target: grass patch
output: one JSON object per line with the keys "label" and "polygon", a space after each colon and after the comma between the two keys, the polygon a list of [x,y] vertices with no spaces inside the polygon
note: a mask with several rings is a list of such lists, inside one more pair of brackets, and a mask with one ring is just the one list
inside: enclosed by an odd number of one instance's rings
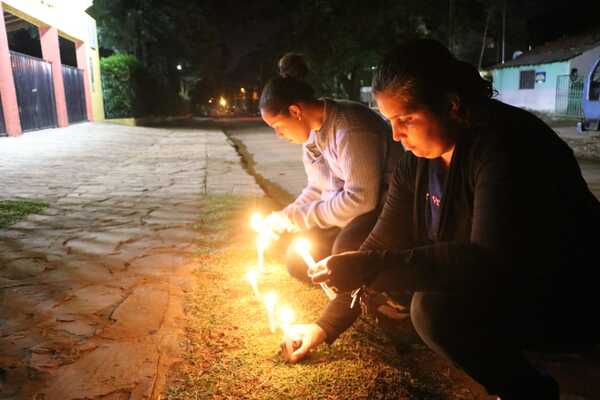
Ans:
{"label": "grass patch", "polygon": [[[332,346],[322,345],[306,360],[294,365],[285,363],[279,353],[280,333],[270,333],[264,307],[254,296],[250,286],[245,279],[246,270],[256,262],[254,243],[255,234],[248,229],[248,220],[251,210],[264,205],[248,199],[221,196],[207,198],[203,204],[202,220],[216,224],[229,240],[215,242],[214,247],[207,245],[197,257],[196,282],[195,288],[186,298],[187,331],[185,345],[185,360],[171,375],[165,398],[170,399],[321,399],[473,399],[472,395],[463,393],[439,368],[439,360],[422,346],[416,346],[413,350],[399,355],[392,345],[370,321],[360,320]],[[281,303],[294,307],[297,322],[313,322],[318,316],[328,300],[320,288],[302,284],[290,278],[280,260],[282,245],[266,256],[266,271],[259,279],[260,291],[275,290]],[[199,234],[212,227],[198,224]],[[212,215],[219,215],[219,221],[213,220]]]}
{"label": "grass patch", "polygon": [[38,213],[49,206],[47,203],[34,201],[22,200],[2,200],[0,203],[0,229],[5,228],[15,223],[24,218],[28,215]]}

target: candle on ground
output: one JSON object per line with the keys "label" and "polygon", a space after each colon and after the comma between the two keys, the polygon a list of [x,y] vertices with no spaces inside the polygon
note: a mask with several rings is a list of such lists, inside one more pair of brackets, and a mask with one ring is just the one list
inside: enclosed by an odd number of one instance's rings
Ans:
{"label": "candle on ground", "polygon": [[258,286],[258,272],[255,270],[248,270],[246,274],[246,278],[251,285],[254,293],[258,300],[262,299],[261,298],[260,291],[259,293]]}
{"label": "candle on ground", "polygon": [[267,234],[261,233],[258,237],[256,242],[257,250],[258,264],[258,268],[259,272],[264,272],[264,254],[265,250],[269,243],[269,237]]}
{"label": "candle on ground", "polygon": [[267,312],[270,332],[274,333],[276,329],[275,313],[275,309],[277,301],[277,294],[273,292],[269,292],[264,295],[264,301]]}
{"label": "candle on ground", "polygon": [[282,306],[279,310],[279,324],[283,333],[285,339],[290,333],[290,328],[295,319],[295,315],[293,310],[288,306]]}
{"label": "candle on ground", "polygon": [[257,212],[253,213],[251,217],[250,224],[253,230],[257,232],[261,232],[264,228],[264,220],[261,214]]}

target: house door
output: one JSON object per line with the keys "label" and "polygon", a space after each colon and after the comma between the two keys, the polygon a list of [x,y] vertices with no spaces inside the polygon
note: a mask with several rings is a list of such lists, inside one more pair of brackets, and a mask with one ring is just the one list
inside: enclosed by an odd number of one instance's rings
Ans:
{"label": "house door", "polygon": [[87,121],[87,111],[85,102],[84,75],[84,71],[70,66],[63,65],[62,70],[66,101],[69,123]]}
{"label": "house door", "polygon": [[50,128],[57,127],[56,106],[52,77],[51,65],[47,62],[37,58],[11,51],[11,60],[22,130],[29,131]]}

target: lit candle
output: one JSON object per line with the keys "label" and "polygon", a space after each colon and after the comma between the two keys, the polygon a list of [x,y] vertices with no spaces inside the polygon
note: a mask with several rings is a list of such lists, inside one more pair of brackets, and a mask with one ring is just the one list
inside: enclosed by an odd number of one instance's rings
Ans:
{"label": "lit candle", "polygon": [[284,338],[288,337],[290,333],[290,327],[294,321],[295,317],[294,311],[290,307],[286,306],[282,306],[279,310],[279,324],[283,332]]}
{"label": "lit candle", "polygon": [[261,214],[257,212],[253,213],[251,217],[250,224],[253,230],[257,232],[261,232],[263,230],[264,224],[264,220]]}
{"label": "lit candle", "polygon": [[258,267],[259,272],[264,272],[264,254],[265,250],[269,243],[269,237],[267,234],[261,233],[258,237],[256,243],[257,247]]}
{"label": "lit candle", "polygon": [[276,329],[275,312],[275,308],[277,301],[277,294],[273,292],[269,292],[264,295],[264,301],[267,312],[270,332],[274,333]]}
{"label": "lit candle", "polygon": [[283,357],[286,361],[290,361],[295,351],[302,346],[302,342],[301,338],[296,332],[292,332],[292,324],[295,318],[294,311],[289,307],[281,307],[279,310],[279,323],[283,332],[283,339],[281,343],[281,349]]}
{"label": "lit candle", "polygon": [[316,266],[316,263],[310,253],[310,242],[305,238],[300,238],[295,240],[295,249],[301,256],[311,272],[313,272]]}
{"label": "lit candle", "polygon": [[[310,242],[305,238],[300,238],[295,240],[295,247],[296,251],[300,254],[304,261],[307,265],[310,273],[316,272],[316,263],[314,259],[310,253]],[[322,288],[329,299],[332,300],[337,296],[325,283],[320,283],[321,288]]]}
{"label": "lit candle", "polygon": [[259,293],[257,281],[258,279],[258,272],[255,270],[248,270],[246,274],[246,278],[251,285],[254,293],[258,300],[262,299],[261,298],[260,291]]}

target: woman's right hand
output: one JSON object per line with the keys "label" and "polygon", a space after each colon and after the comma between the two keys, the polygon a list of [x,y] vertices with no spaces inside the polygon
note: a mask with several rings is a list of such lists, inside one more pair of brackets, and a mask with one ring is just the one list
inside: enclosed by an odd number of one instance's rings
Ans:
{"label": "woman's right hand", "polygon": [[284,339],[284,341],[289,341],[300,340],[301,344],[299,348],[292,353],[289,357],[290,362],[295,363],[305,358],[309,351],[324,342],[326,338],[326,333],[318,324],[314,323],[310,324],[299,324],[291,326],[289,336]]}
{"label": "woman's right hand", "polygon": [[369,251],[349,251],[330,256],[318,262],[314,270],[309,276],[313,283],[325,283],[336,292],[342,292],[351,291],[365,285],[369,285],[377,275],[384,268],[377,253]]}

